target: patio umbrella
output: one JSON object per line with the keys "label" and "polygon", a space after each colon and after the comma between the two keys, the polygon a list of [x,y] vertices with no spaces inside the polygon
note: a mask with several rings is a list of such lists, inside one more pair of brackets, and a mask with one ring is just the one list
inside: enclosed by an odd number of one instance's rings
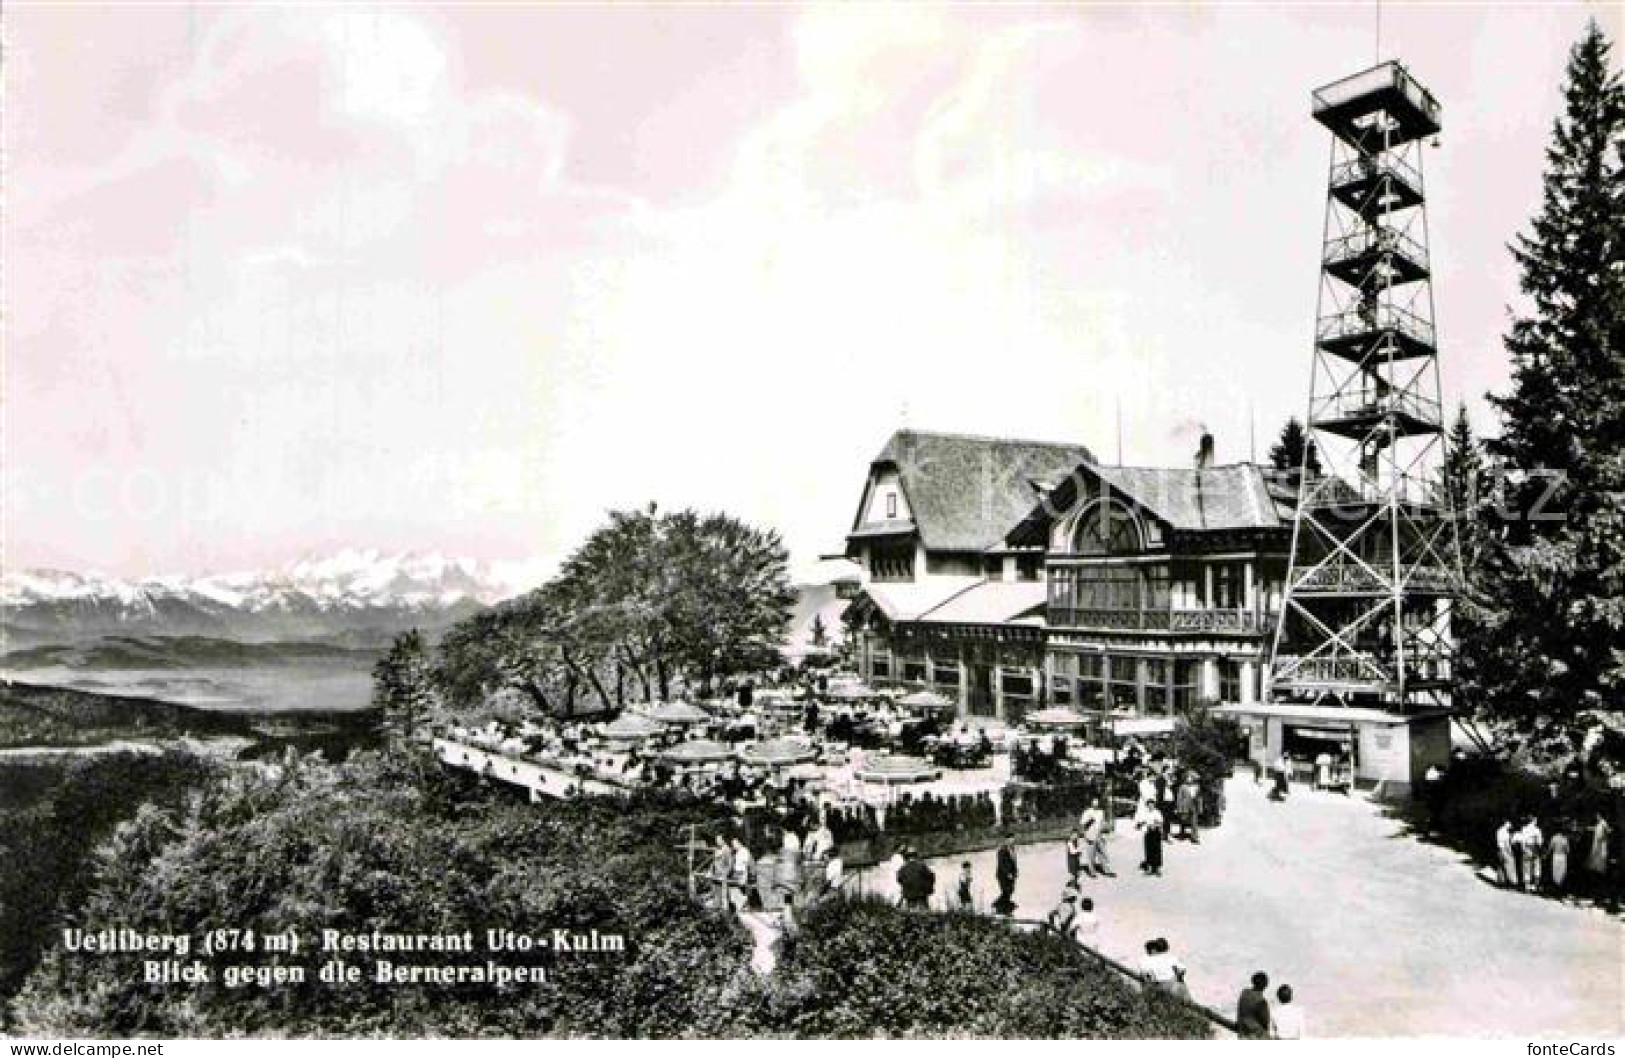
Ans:
{"label": "patio umbrella", "polygon": [[855,774],[861,781],[894,784],[932,781],[940,776],[940,771],[929,763],[918,758],[899,755],[877,755],[869,760]]}
{"label": "patio umbrella", "polygon": [[787,739],[775,739],[746,746],[739,754],[741,761],[751,764],[770,767],[777,767],[798,764],[816,759],[819,751],[809,744]]}
{"label": "patio umbrella", "polygon": [[957,709],[956,704],[946,696],[937,692],[929,690],[917,690],[904,695],[898,699],[898,704],[910,709],[924,711],[948,711]]}
{"label": "patio umbrella", "polygon": [[855,702],[864,701],[874,697],[874,691],[860,684],[842,684],[829,688],[825,693],[825,697],[833,701],[848,702]]}
{"label": "patio umbrella", "polygon": [[627,714],[601,727],[601,731],[605,738],[628,741],[644,739],[660,733],[666,730],[663,725],[646,717],[634,714]]}
{"label": "patio umbrella", "polygon": [[678,764],[701,764],[726,760],[733,756],[733,750],[724,744],[708,740],[692,740],[680,743],[666,750],[662,755],[665,760]]}
{"label": "patio umbrella", "polygon": [[811,781],[820,779],[824,777],[824,769],[814,763],[802,763],[791,767],[785,774],[790,779]]}
{"label": "patio umbrella", "polygon": [[1073,709],[1062,707],[1052,707],[1026,714],[1024,718],[1025,722],[1034,726],[1049,727],[1080,727],[1089,723],[1089,718]]}
{"label": "patio umbrella", "polygon": [[711,719],[709,714],[700,708],[683,701],[676,701],[665,703],[658,703],[644,713],[650,718],[661,723],[683,725],[706,722]]}

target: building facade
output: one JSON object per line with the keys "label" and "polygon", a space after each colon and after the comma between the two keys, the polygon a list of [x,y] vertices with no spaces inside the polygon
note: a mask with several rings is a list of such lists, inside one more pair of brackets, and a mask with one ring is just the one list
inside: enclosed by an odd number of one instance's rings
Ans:
{"label": "building facade", "polygon": [[1289,539],[1290,493],[1253,465],[1180,469],[1103,467],[1081,446],[900,431],[871,464],[845,551],[862,570],[862,585],[846,618],[856,635],[861,673],[876,684],[935,689],[959,702],[962,714],[1016,722],[1031,708],[1049,704],[1139,716],[1168,716],[1198,703],[1251,702],[1258,698],[1264,648],[1278,607]]}
{"label": "building facade", "polygon": [[1253,464],[1212,465],[1209,440],[1188,469],[1103,466],[1082,446],[900,431],[871,463],[844,552],[862,572],[844,619],[854,637],[859,672],[874,685],[938,691],[958,703],[960,716],[1017,723],[1033,708],[1068,705],[1121,732],[1125,718],[1170,718],[1200,706],[1233,716],[1242,724],[1253,759],[1273,761],[1284,754],[1309,761],[1324,751],[1352,758],[1358,778],[1400,790],[1450,752],[1447,715],[1415,715],[1265,702],[1270,646],[1282,609],[1297,488],[1288,475]]}

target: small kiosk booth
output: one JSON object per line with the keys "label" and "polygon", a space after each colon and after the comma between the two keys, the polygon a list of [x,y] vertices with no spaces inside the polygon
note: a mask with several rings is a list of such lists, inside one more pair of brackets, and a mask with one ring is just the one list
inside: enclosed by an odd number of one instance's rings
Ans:
{"label": "small kiosk booth", "polygon": [[1236,719],[1246,733],[1249,759],[1269,767],[1284,755],[1294,766],[1294,776],[1307,778],[1314,761],[1322,752],[1351,762],[1356,786],[1373,790],[1379,798],[1406,798],[1430,766],[1447,767],[1450,754],[1450,712],[1446,709],[1415,710],[1405,713],[1368,708],[1286,703],[1249,703],[1219,706],[1213,712]]}

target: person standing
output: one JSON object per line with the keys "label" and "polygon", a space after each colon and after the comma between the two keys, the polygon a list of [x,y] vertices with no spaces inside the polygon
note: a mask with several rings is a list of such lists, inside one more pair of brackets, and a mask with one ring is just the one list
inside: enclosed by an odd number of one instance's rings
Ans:
{"label": "person standing", "polygon": [[1084,862],[1084,856],[1085,844],[1080,829],[1075,828],[1068,837],[1065,844],[1066,875],[1069,880],[1075,878],[1085,869]]}
{"label": "person standing", "polygon": [[[895,884],[900,877],[901,872],[907,861],[904,847],[900,846],[898,848],[886,863],[885,876]],[[901,901],[901,892],[900,887],[897,891],[897,899]]]}
{"label": "person standing", "polygon": [[1589,833],[1589,846],[1586,850],[1584,864],[1588,878],[1588,885],[1592,887],[1594,893],[1600,895],[1605,891],[1610,860],[1610,846],[1612,829],[1602,813],[1598,812]]}
{"label": "person standing", "polygon": [[962,910],[973,910],[974,904],[972,864],[968,861],[963,861],[961,867],[961,872],[957,884],[956,893],[957,907]]}
{"label": "person standing", "polygon": [[733,853],[725,836],[719,834],[715,840],[710,868],[708,873],[713,885],[715,907],[725,910],[729,907],[729,883],[732,871]]}
{"label": "person standing", "polygon": [[1530,816],[1526,824],[1519,832],[1519,840],[1523,870],[1523,882],[1525,890],[1529,892],[1538,892],[1541,885],[1542,856],[1544,851],[1544,836],[1535,816]]}
{"label": "person standing", "polygon": [[1293,1004],[1293,990],[1289,984],[1283,984],[1276,991],[1277,1004],[1272,1014],[1273,1030],[1273,1038],[1281,1040],[1294,1040],[1306,1038],[1304,1018],[1302,1008]]}
{"label": "person standing", "polygon": [[1499,879],[1503,887],[1515,888],[1519,887],[1520,879],[1519,861],[1513,824],[1510,818],[1504,818],[1495,835],[1498,858],[1498,869]]}
{"label": "person standing", "polygon": [[1185,839],[1194,843],[1200,843],[1198,813],[1200,801],[1200,792],[1195,772],[1189,772],[1186,776],[1178,791],[1175,808],[1180,824],[1182,835]]}
{"label": "person standing", "polygon": [[1251,976],[1250,987],[1243,989],[1238,998],[1236,1018],[1238,1036],[1247,1039],[1267,1039],[1271,1036],[1272,1022],[1269,1004],[1265,994],[1269,981],[1267,974],[1259,971]]}
{"label": "person standing", "polygon": [[1329,752],[1322,750],[1315,758],[1314,762],[1315,768],[1315,779],[1314,788],[1322,790],[1331,788],[1331,771],[1332,759]]}
{"label": "person standing", "polygon": [[1149,875],[1160,875],[1163,861],[1163,818],[1154,800],[1147,800],[1136,813],[1134,821],[1136,828],[1142,831],[1143,847],[1143,856],[1140,870]]}
{"label": "person standing", "polygon": [[1548,846],[1548,876],[1550,888],[1557,893],[1563,893],[1568,875],[1570,853],[1570,844],[1568,836],[1560,824],[1556,824]]}
{"label": "person standing", "polygon": [[1005,835],[998,849],[996,859],[996,879],[999,889],[999,897],[993,909],[999,914],[1010,915],[1016,909],[1013,896],[1019,872],[1017,860],[1009,835]]}
{"label": "person standing", "polygon": [[733,854],[730,885],[736,910],[743,910],[751,906],[750,885],[754,871],[754,858],[749,850],[737,836],[731,841]]}
{"label": "person standing", "polygon": [[1106,846],[1106,818],[1099,799],[1095,797],[1081,817],[1084,838],[1088,847],[1087,859],[1091,874],[1097,873],[1102,876],[1112,877]]}

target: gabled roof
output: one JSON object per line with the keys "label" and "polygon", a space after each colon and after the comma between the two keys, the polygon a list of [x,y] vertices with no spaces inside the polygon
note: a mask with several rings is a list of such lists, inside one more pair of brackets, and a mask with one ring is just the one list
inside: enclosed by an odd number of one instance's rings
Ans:
{"label": "gabled roof", "polygon": [[1010,543],[1041,543],[1058,512],[1070,510],[1077,501],[1080,487],[1098,492],[1102,484],[1141,507],[1176,531],[1201,532],[1235,529],[1268,529],[1289,526],[1292,515],[1291,503],[1269,469],[1253,464],[1243,463],[1199,469],[1130,467],[1079,464],[1042,504],[1036,504],[1009,536]]}
{"label": "gabled roof", "polygon": [[1042,611],[1047,601],[1047,586],[1041,581],[982,581],[960,592],[919,616],[919,622],[931,624],[990,625],[1017,623],[1043,624]]}
{"label": "gabled roof", "polygon": [[920,582],[883,582],[868,584],[842,617],[850,623],[863,617],[869,612],[877,612],[893,623],[914,622],[945,625],[995,625],[1016,624],[1043,627],[1043,610],[1047,601],[1047,587],[1042,581],[992,581],[971,577],[934,577]]}
{"label": "gabled roof", "polygon": [[[1093,462],[1093,456],[1085,446],[979,436],[901,430],[894,434],[874,460],[871,469],[895,468],[921,540],[928,549],[939,551],[983,551],[1000,543],[1008,531],[1030,512],[1040,496],[1082,462]],[[851,537],[874,536],[883,523],[864,523],[861,509],[854,521]]]}
{"label": "gabled roof", "polygon": [[913,621],[969,588],[981,583],[980,578],[967,576],[941,576],[920,581],[898,582],[872,582],[866,586],[845,615],[850,617],[866,602],[892,622]]}

